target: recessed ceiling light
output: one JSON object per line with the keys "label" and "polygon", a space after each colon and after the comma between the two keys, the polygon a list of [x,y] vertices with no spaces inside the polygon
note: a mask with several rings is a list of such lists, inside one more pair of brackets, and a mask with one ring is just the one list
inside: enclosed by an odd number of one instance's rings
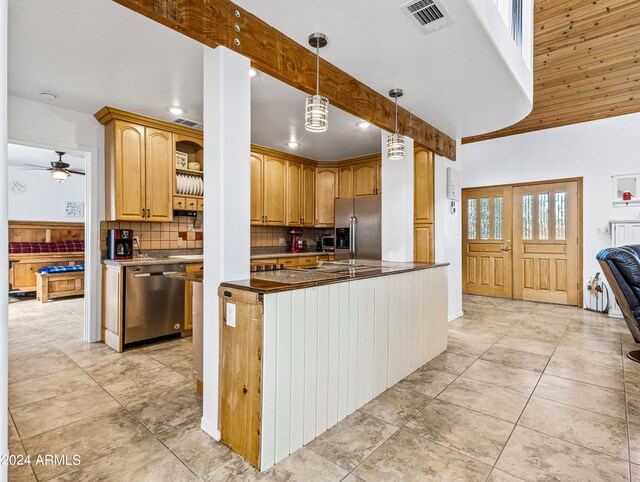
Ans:
{"label": "recessed ceiling light", "polygon": [[371,124],[365,121],[359,121],[357,125],[359,127],[363,129],[365,129],[371,126]]}
{"label": "recessed ceiling light", "polygon": [[249,73],[251,78],[258,77],[260,74],[260,72],[256,69],[251,67]]}
{"label": "recessed ceiling light", "polygon": [[187,110],[182,108],[178,106],[173,105],[171,106],[166,107],[166,110],[172,114],[177,115],[181,115],[187,113]]}
{"label": "recessed ceiling light", "polygon": [[287,147],[294,148],[300,147],[302,145],[298,142],[294,141],[289,141],[291,142],[287,142],[286,145]]}
{"label": "recessed ceiling light", "polygon": [[52,102],[56,100],[58,95],[54,93],[49,91],[40,91],[39,94],[41,100],[47,102]]}

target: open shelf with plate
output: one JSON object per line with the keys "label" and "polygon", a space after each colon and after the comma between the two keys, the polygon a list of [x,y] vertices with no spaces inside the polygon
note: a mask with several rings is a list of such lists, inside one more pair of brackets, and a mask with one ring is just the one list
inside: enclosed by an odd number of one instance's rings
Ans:
{"label": "open shelf with plate", "polygon": [[198,211],[202,211],[204,206],[203,202],[204,188],[203,142],[202,139],[180,135],[174,136],[175,144],[176,161],[175,176],[175,190],[173,202],[174,210]]}

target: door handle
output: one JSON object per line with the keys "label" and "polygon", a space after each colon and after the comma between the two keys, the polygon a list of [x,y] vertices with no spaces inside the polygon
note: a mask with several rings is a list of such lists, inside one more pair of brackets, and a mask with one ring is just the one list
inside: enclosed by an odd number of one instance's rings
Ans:
{"label": "door handle", "polygon": [[146,209],[142,208],[142,217],[145,218],[145,210]]}
{"label": "door handle", "polygon": [[150,218],[150,209],[147,209],[147,218]]}
{"label": "door handle", "polygon": [[508,252],[511,251],[511,247],[507,247],[505,248],[501,248],[501,252],[502,251]]}

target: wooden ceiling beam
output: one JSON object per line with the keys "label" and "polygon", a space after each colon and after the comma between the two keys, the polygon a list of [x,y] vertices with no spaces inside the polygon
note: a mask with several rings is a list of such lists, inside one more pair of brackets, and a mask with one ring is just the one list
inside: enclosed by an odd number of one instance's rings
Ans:
{"label": "wooden ceiling beam", "polygon": [[[289,38],[257,17],[227,0],[112,0],[118,3],[211,47],[224,46],[250,59],[255,68],[309,94],[315,93],[315,72],[316,60],[314,52]],[[394,131],[394,103],[388,98],[380,94],[325,60],[321,60],[320,92],[327,97],[332,105],[388,131]],[[398,123],[400,133],[412,138],[417,144],[454,161],[456,156],[456,141],[400,106],[398,110]]]}

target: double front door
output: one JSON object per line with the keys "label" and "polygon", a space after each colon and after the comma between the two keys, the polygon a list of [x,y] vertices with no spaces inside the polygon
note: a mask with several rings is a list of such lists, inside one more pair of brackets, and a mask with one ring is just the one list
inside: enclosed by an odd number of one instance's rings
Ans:
{"label": "double front door", "polygon": [[578,305],[581,301],[579,218],[580,209],[579,202],[578,181],[564,181],[463,189],[463,293],[572,305]]}

